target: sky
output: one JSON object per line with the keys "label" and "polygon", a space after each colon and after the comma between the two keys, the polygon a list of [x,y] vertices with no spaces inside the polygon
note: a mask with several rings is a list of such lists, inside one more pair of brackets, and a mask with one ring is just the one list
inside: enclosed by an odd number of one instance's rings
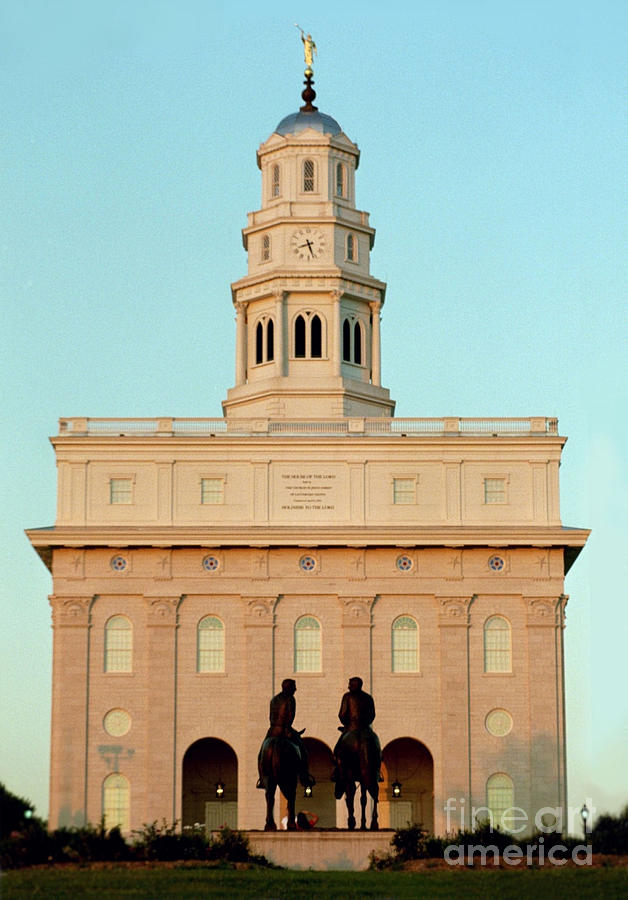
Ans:
{"label": "sky", "polygon": [[295,20],[313,35],[319,49],[314,72],[320,110],[336,118],[362,151],[356,186],[358,207],[369,211],[377,233],[370,271],[388,284],[382,323],[382,377],[403,416],[556,416],[567,440],[561,470],[562,523],[593,529],[588,544],[567,577],[566,681],[569,804],[616,812],[628,802],[628,722],[626,592],[628,581],[628,420],[626,403],[628,179],[627,157],[628,5],[622,0],[417,0],[413,2],[221,3],[197,0],[5,0],[0,11],[0,282],[4,440],[2,444],[1,705],[0,780],[47,816],[51,676],[50,577],[22,531],[54,523],[56,471],[48,436],[56,433],[58,417],[216,416],[234,378],[234,316],[229,285],[247,272],[240,230],[260,203],[260,177],[254,153],[283,117],[301,106],[303,57]]}

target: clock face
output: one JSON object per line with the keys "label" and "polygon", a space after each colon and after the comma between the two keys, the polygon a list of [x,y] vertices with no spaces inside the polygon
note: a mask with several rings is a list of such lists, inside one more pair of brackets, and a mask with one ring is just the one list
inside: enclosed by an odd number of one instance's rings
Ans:
{"label": "clock face", "polygon": [[311,227],[304,227],[295,232],[292,238],[292,249],[296,256],[301,260],[308,260],[317,259],[325,252],[325,238],[319,229]]}

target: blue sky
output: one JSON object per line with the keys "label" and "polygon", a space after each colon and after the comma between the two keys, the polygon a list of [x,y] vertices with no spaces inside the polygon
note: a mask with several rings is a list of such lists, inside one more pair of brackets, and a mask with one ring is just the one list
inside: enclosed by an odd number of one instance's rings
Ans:
{"label": "blue sky", "polygon": [[627,59],[628,7],[624,2],[433,0],[411,3],[223,4],[197,1],[6,0],[0,15],[0,66],[2,78],[0,288],[5,325],[2,330],[3,478],[1,635],[3,740],[0,749],[0,780],[47,812],[51,655],[50,578],[23,535],[23,528],[52,524],[55,514],[55,465],[47,436],[56,432],[58,416],[214,416],[234,379],[234,326],[229,285],[247,271],[239,232],[261,199],[255,152],[283,116],[299,107],[303,62],[295,20],[312,33],[319,48],[315,77],[319,108],[337,119],[362,151],[356,198],[377,229],[371,272],[389,284],[382,325],[383,378],[402,416],[559,416],[560,432],[569,436],[561,467],[563,523],[593,528],[591,540],[567,579],[567,695],[570,804],[616,810],[628,801],[625,749],[628,732],[626,656],[627,512],[626,300],[628,293]]}

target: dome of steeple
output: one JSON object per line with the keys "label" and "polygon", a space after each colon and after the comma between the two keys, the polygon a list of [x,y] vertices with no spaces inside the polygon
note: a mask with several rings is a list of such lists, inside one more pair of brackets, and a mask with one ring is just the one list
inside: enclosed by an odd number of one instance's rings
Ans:
{"label": "dome of steeple", "polygon": [[302,110],[284,117],[274,131],[282,136],[298,133],[310,128],[325,134],[335,135],[340,134],[342,130],[338,122],[330,116],[313,109],[312,111],[306,110]]}

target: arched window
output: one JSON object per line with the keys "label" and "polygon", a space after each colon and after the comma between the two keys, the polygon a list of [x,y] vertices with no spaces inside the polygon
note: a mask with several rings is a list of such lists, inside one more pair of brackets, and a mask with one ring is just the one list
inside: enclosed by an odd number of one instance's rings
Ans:
{"label": "arched window", "polygon": [[[490,814],[490,819],[489,823],[492,828],[498,827],[501,829],[508,830],[504,823],[503,818],[504,812],[511,809],[514,805],[514,785],[512,780],[507,774],[501,773],[495,773],[488,778],[486,787],[487,797],[486,803]],[[506,822],[510,821],[510,816],[506,816]]]}
{"label": "arched window", "polygon": [[255,359],[257,365],[263,362],[263,324],[261,320],[256,327],[256,357]]}
{"label": "arched window", "polygon": [[298,315],[295,321],[294,342],[294,346],[295,350],[294,354],[296,358],[305,358],[306,354],[306,331],[305,320],[302,315]]}
{"label": "arched window", "polygon": [[295,672],[321,672],[321,629],[318,620],[311,616],[306,615],[299,618],[296,622],[294,628],[294,666]]}
{"label": "arched window", "polygon": [[351,328],[349,320],[345,319],[343,323],[343,361],[350,362],[351,360]]}
{"label": "arched window", "polygon": [[272,318],[263,316],[258,322],[255,328],[255,364],[257,365],[274,360],[274,323]]}
{"label": "arched window", "polygon": [[224,672],[224,626],[221,620],[214,616],[205,616],[197,625],[197,672]]}
{"label": "arched window", "polygon": [[360,324],[356,321],[354,325],[354,362],[360,366],[362,362],[362,332]]}
{"label": "arched window", "polygon": [[315,172],[314,161],[310,159],[306,159],[303,163],[303,192],[314,192],[315,188]]}
{"label": "arched window", "polygon": [[272,319],[269,319],[267,323],[266,346],[266,360],[270,361],[274,360],[274,323]]}
{"label": "arched window", "polygon": [[280,196],[280,168],[278,164],[274,164],[272,168],[272,188],[271,193],[272,197],[276,197]]}
{"label": "arched window", "polygon": [[492,616],[484,623],[484,672],[510,672],[512,668],[511,651],[511,628],[509,622],[501,616]]}
{"label": "arched window", "polygon": [[345,166],[340,162],[336,164],[336,195],[339,197],[345,197]]}
{"label": "arched window", "polygon": [[396,618],[392,624],[392,672],[419,672],[418,625],[412,617],[405,615]]}
{"label": "arched window", "polygon": [[118,773],[112,773],[104,779],[102,793],[102,812],[104,820],[104,826],[107,831],[117,826],[123,831],[128,831],[130,827],[130,788],[128,778]]}
{"label": "arched window", "polygon": [[261,257],[262,261],[269,261],[271,256],[271,238],[269,234],[264,234],[262,238],[262,250]]}
{"label": "arched window", "polygon": [[115,615],[108,620],[105,626],[104,672],[132,672],[132,664],[133,632],[131,623],[125,616]]}
{"label": "arched window", "polygon": [[353,233],[349,233],[346,237],[346,259],[353,262],[357,261],[357,254],[356,239]]}
{"label": "arched window", "polygon": [[318,315],[313,315],[311,319],[311,352],[310,354],[312,358],[321,358],[322,354],[322,329],[321,320]]}

